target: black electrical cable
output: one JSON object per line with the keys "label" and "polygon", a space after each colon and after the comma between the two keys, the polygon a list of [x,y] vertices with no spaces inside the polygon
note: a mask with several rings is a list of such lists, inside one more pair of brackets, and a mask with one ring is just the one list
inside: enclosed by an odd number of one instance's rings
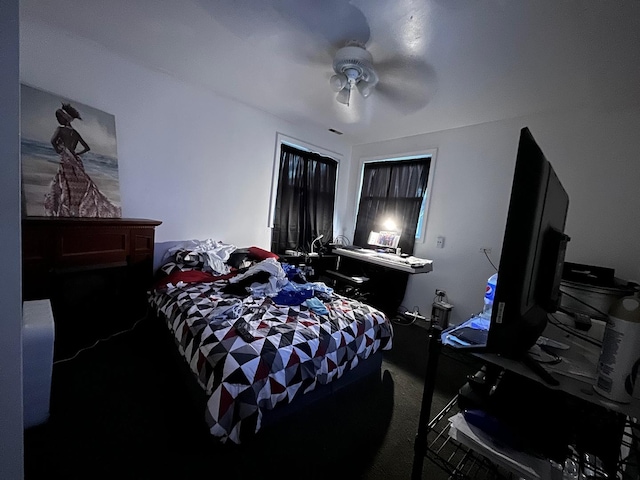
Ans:
{"label": "black electrical cable", "polygon": [[487,249],[485,248],[482,249],[486,257],[489,262],[496,272],[498,272],[498,269],[492,261],[488,254]]}
{"label": "black electrical cable", "polygon": [[414,319],[410,321],[404,321],[399,319],[402,317],[394,317],[390,320],[394,323],[393,324],[401,326],[408,326],[412,325],[415,321],[415,317]]}
{"label": "black electrical cable", "polygon": [[334,242],[335,243],[339,245],[348,245],[351,243],[350,242],[349,238],[343,235],[339,235],[335,237]]}
{"label": "black electrical cable", "polygon": [[586,306],[596,312],[607,318],[608,314],[604,312],[585,302],[579,298],[573,295],[568,293],[560,288],[561,293]]}
{"label": "black electrical cable", "polygon": [[[401,306],[399,309],[398,316],[391,318],[392,323],[398,325],[403,326],[407,326],[411,325],[416,322],[416,317],[415,317],[410,321],[405,321],[399,319],[404,318],[404,316],[408,311],[409,310],[405,307]],[[400,309],[404,309],[401,312]]]}
{"label": "black electrical cable", "polygon": [[601,343],[586,335],[579,333],[579,331],[563,323],[554,316],[552,315],[548,315],[555,321],[550,321],[551,324],[569,334],[587,342],[600,347]]}
{"label": "black electrical cable", "polygon": [[571,327],[564,324],[559,320],[552,314],[549,314],[549,318],[553,318],[554,321],[550,321],[551,324],[560,329],[586,342],[596,346],[601,347],[602,343],[595,340],[591,337],[581,334],[576,330]]}
{"label": "black electrical cable", "polygon": [[437,301],[443,301],[447,303],[448,303],[448,298],[446,294],[446,293],[442,295],[436,295],[433,300],[434,304]]}
{"label": "black electrical cable", "polygon": [[140,318],[128,329],[117,332],[112,334],[107,337],[98,339],[96,342],[89,346],[79,349],[73,356],[66,358],[54,361],[52,365],[56,365],[68,362],[78,357],[82,352],[87,351],[94,348],[99,344],[107,341],[122,334],[127,333],[133,331],[138,324],[147,318],[147,314],[146,314]]}

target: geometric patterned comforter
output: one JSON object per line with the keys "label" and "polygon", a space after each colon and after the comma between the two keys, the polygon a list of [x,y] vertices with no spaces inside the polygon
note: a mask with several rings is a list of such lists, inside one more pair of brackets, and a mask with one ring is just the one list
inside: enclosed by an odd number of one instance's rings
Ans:
{"label": "geometric patterned comforter", "polygon": [[335,380],[377,351],[390,349],[392,344],[392,326],[384,313],[363,303],[332,293],[323,301],[328,313],[322,314],[304,304],[293,306],[275,304],[271,296],[242,298],[232,297],[236,308],[241,308],[235,319],[221,319],[216,315],[232,298],[222,291],[228,280],[189,284],[178,287],[172,285],[150,293],[149,301],[161,318],[165,319],[176,340],[179,349],[208,396],[206,418],[211,434],[223,441],[240,442],[243,424],[252,434],[260,429],[262,412],[282,403],[288,403],[319,385]]}

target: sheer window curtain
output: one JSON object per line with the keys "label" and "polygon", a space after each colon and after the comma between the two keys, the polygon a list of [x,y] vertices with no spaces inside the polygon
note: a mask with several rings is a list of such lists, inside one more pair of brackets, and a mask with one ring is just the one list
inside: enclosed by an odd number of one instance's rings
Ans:
{"label": "sheer window curtain", "polygon": [[323,244],[333,239],[333,221],[335,198],[335,188],[338,162],[328,157],[296,149],[282,143],[272,236],[271,251],[282,254],[288,249],[310,252],[312,240],[323,234]]}
{"label": "sheer window curtain", "polygon": [[383,223],[388,219],[393,219],[401,235],[399,246],[403,253],[412,254],[414,249],[416,229],[423,198],[426,192],[430,166],[430,156],[420,159],[397,161],[386,161],[366,163],[364,169],[362,187],[353,244],[366,247],[370,231],[388,230]]}

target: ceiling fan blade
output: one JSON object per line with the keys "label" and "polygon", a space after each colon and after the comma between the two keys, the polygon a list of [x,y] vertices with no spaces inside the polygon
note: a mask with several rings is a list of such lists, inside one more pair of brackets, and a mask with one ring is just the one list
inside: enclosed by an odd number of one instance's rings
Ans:
{"label": "ceiling fan blade", "polygon": [[391,106],[404,114],[409,114],[417,112],[426,106],[432,97],[432,93],[428,90],[428,86],[417,89],[413,88],[409,89],[396,85],[392,85],[380,82],[376,88],[376,95],[386,100]]}
{"label": "ceiling fan blade", "polygon": [[[313,61],[312,46],[316,53],[320,50],[334,50],[327,53],[331,55],[349,40],[355,40],[364,44],[370,40],[370,30],[368,21],[362,11],[350,3],[350,0],[282,0],[195,0],[204,10],[240,39],[250,41],[268,41],[277,43],[280,37],[283,42],[281,50],[285,55],[298,55],[301,61]],[[259,23],[254,20],[260,18]]]}
{"label": "ceiling fan blade", "polygon": [[408,114],[418,111],[426,106],[435,93],[437,86],[437,77],[433,68],[428,63],[420,59],[403,57],[375,63],[374,67],[377,71],[380,81],[375,89],[396,108],[403,113]]}
{"label": "ceiling fan blade", "polygon": [[321,1],[313,0],[271,0],[276,10],[293,26],[306,33],[322,37],[331,45],[336,48],[342,47],[348,40],[355,40],[364,44],[370,40],[370,29],[368,21],[363,12],[352,4],[350,0],[325,0]]}
{"label": "ceiling fan blade", "polygon": [[[273,6],[273,1],[266,1],[256,2],[249,0],[195,0],[211,17],[219,21],[221,25],[229,30],[237,37],[246,40],[252,38],[261,39],[270,36],[274,30],[283,26],[283,21],[282,16]],[[256,22],[254,18],[260,18],[260,22]]]}

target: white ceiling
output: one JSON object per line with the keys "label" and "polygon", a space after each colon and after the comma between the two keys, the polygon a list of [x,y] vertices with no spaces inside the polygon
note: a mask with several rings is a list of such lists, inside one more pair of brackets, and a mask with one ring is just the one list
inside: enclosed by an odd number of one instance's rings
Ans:
{"label": "white ceiling", "polygon": [[[45,23],[93,41],[137,63],[235,99],[295,123],[308,121],[324,129],[333,128],[345,133],[343,138],[354,145],[523,115],[541,111],[587,105],[605,108],[640,105],[640,1],[552,0],[168,0],[58,0],[54,2],[23,0],[20,7],[23,20]],[[365,41],[381,79],[377,89],[367,100],[355,94],[349,107],[337,103],[329,84],[332,53],[350,39]]]}

